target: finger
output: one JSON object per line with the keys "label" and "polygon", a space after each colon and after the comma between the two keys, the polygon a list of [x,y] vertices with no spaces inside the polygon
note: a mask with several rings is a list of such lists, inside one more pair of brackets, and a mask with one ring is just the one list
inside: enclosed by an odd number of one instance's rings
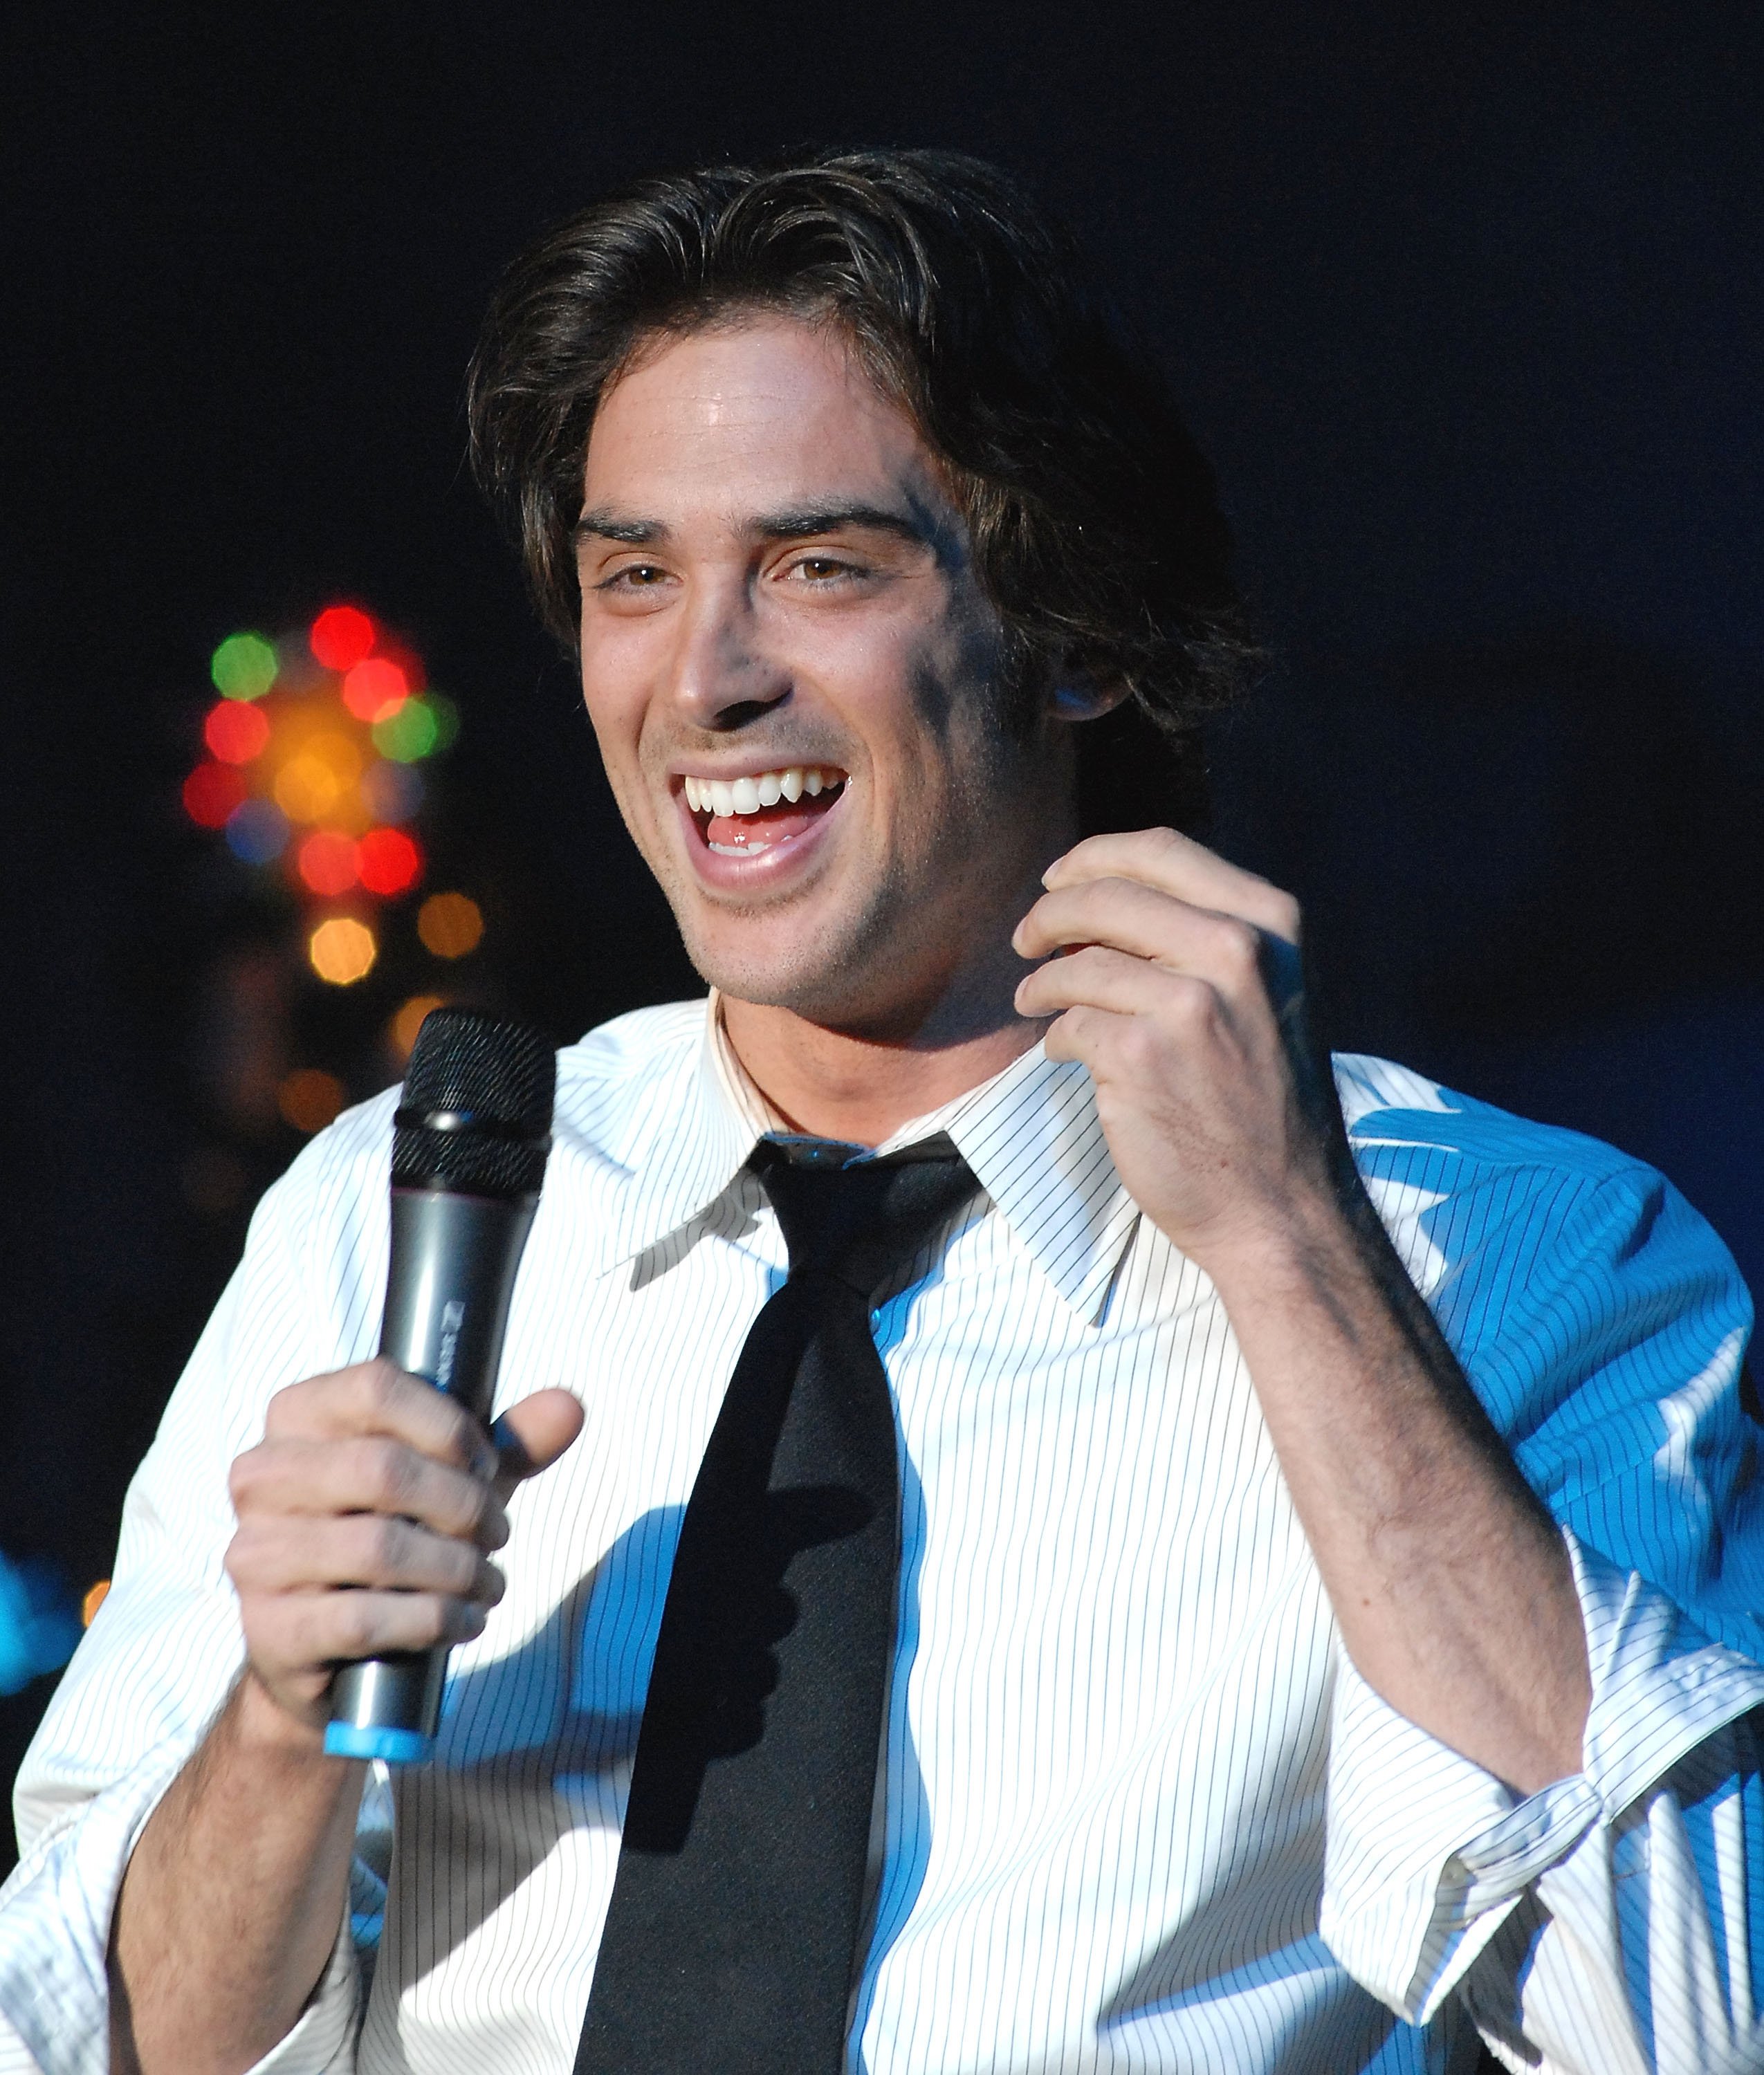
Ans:
{"label": "finger", "polygon": [[1158,829],[1088,837],[1056,860],[1042,876],[1048,889],[1068,888],[1094,879],[1112,878],[1133,880],[1200,907],[1240,918],[1291,943],[1298,942],[1301,924],[1299,905],[1291,895],[1173,830]]}
{"label": "finger", "polygon": [[1025,978],[1017,990],[1016,1004],[1019,1014],[1033,1018],[1056,1016],[1080,1005],[1106,1010],[1116,1015],[1186,1014],[1192,1010],[1191,994],[1217,996],[1204,980],[1171,972],[1148,959],[1094,944],[1041,966]]}
{"label": "finger", "polygon": [[277,1667],[317,1667],[470,1640],[483,1632],[487,1613],[482,1604],[445,1596],[417,1592],[329,1590],[290,1594],[257,1604],[246,1637],[251,1658],[272,1675]]}
{"label": "finger", "polygon": [[363,1514],[321,1519],[275,1517],[242,1526],[227,1551],[226,1568],[242,1597],[346,1587],[433,1592],[495,1605],[506,1589],[501,1573],[474,1543],[434,1534],[412,1522],[382,1515]]}
{"label": "finger", "polygon": [[267,1437],[317,1439],[373,1434],[401,1440],[424,1455],[487,1478],[495,1468],[492,1453],[479,1425],[461,1405],[424,1379],[410,1375],[388,1361],[377,1360],[292,1385],[274,1395],[267,1410],[266,1432]]}
{"label": "finger", "polygon": [[548,1468],[574,1443],[582,1431],[585,1415],[580,1402],[569,1392],[555,1388],[536,1392],[512,1406],[494,1423],[490,1438],[499,1455],[499,1466],[495,1481],[497,1493],[505,1499],[517,1484]]}
{"label": "finger", "polygon": [[1104,1045],[1129,1018],[1087,1004],[1080,1004],[1062,1013],[1050,1026],[1044,1038],[1046,1056],[1051,1060],[1078,1062],[1089,1066],[1099,1058]]}
{"label": "finger", "polygon": [[259,1516],[367,1514],[408,1517],[445,1536],[470,1538],[487,1547],[499,1547],[507,1539],[507,1521],[501,1501],[488,1481],[422,1454],[405,1443],[382,1435],[369,1434],[333,1439],[267,1441],[235,1460],[229,1479],[234,1508],[242,1522]]}
{"label": "finger", "polygon": [[1265,940],[1261,930],[1244,918],[1197,907],[1136,881],[1111,878],[1087,881],[1042,895],[1019,925],[1012,941],[1024,958],[1045,958],[1063,947],[1094,944],[1108,946],[1177,971],[1192,973],[1233,991],[1259,981]]}

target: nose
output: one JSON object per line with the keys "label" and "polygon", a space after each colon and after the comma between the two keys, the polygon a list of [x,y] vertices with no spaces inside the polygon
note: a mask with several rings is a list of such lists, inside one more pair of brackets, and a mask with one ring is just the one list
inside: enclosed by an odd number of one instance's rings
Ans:
{"label": "nose", "polygon": [[727,579],[697,585],[677,621],[677,642],[671,661],[669,694],[680,718],[709,733],[727,734],[758,719],[789,696],[789,674],[779,661],[764,653],[748,586],[731,571]]}

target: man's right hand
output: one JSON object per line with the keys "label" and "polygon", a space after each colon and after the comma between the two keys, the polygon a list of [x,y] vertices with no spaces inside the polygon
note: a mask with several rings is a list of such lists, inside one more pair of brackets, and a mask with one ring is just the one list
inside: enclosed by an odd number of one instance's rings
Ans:
{"label": "man's right hand", "polygon": [[250,1679],[318,1745],[325,1727],[329,1682],[337,1663],[463,1641],[480,1633],[504,1585],[489,1555],[508,1539],[504,1501],[516,1484],[556,1460],[581,1431],[582,1408],[567,1391],[543,1390],[509,1409],[487,1437],[462,1407],[426,1382],[377,1360],[288,1386],[270,1400],[263,1441],[234,1460],[229,1483],[239,1525],[225,1561],[240,1599]]}

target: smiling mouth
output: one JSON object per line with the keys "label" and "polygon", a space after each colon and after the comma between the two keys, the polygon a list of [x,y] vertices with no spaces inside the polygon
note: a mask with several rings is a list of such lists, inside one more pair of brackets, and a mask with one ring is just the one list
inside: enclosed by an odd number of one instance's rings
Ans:
{"label": "smiling mouth", "polygon": [[721,856],[755,857],[801,835],[819,822],[843,794],[847,774],[834,766],[788,766],[723,781],[686,775],[681,781],[685,800],[707,848]]}

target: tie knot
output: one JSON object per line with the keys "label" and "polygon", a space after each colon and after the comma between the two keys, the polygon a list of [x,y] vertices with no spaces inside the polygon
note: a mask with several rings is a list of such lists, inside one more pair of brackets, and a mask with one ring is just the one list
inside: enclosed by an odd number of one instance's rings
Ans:
{"label": "tie knot", "polygon": [[942,1134],[881,1158],[838,1159],[838,1153],[851,1150],[824,1141],[761,1141],[747,1162],[773,1205],[789,1251],[791,1277],[816,1272],[834,1275],[867,1297],[892,1277],[930,1233],[974,1195],[979,1183],[951,1140]]}

